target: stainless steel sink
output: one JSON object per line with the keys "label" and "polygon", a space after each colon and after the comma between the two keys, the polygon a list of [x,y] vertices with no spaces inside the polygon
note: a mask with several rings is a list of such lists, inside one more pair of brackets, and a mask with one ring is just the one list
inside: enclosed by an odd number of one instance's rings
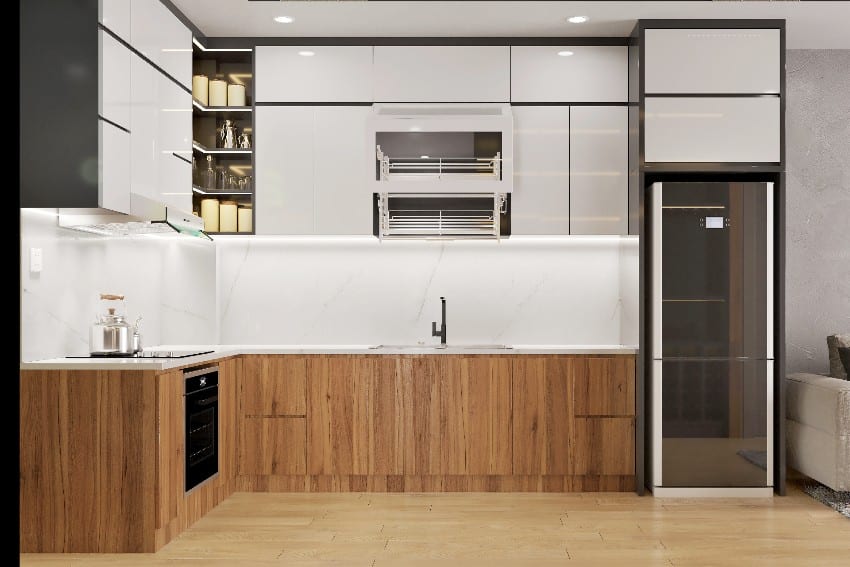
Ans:
{"label": "stainless steel sink", "polygon": [[454,349],[473,350],[477,349],[498,350],[508,350],[514,348],[510,346],[502,344],[451,344],[443,345],[439,344],[429,345],[412,344],[390,345],[385,345],[381,344],[368,347],[371,349],[382,350],[411,350],[428,351],[450,349]]}

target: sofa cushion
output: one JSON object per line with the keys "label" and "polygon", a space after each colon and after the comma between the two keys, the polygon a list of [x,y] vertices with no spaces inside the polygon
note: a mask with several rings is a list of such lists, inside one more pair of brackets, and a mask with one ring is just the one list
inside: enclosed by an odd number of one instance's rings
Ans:
{"label": "sofa cushion", "polygon": [[833,378],[848,380],[848,373],[846,372],[839,356],[838,349],[842,347],[850,347],[850,334],[835,334],[827,337],[827,344],[829,352],[830,374]]}
{"label": "sofa cushion", "polygon": [[838,350],[840,358],[844,368],[845,372],[846,379],[850,380],[850,347],[840,347]]}

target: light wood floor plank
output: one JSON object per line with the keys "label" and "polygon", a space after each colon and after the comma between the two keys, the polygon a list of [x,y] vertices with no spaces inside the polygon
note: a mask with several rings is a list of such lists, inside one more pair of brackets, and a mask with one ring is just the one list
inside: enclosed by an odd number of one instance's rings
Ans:
{"label": "light wood floor plank", "polygon": [[21,565],[35,567],[229,567],[246,564],[253,567],[384,566],[482,565],[486,567],[572,565],[686,566],[747,565],[844,567],[850,559],[850,521],[791,486],[787,497],[767,499],[662,499],[618,493],[577,493],[567,494],[481,493],[394,494],[372,493],[235,493],[156,554],[22,554]]}

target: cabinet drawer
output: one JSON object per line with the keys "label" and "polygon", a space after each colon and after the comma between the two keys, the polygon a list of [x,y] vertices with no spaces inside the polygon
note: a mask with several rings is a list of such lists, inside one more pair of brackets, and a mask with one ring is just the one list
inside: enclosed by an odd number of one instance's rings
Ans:
{"label": "cabinet drawer", "polygon": [[778,163],[780,159],[780,102],[778,97],[721,98],[715,97],[669,98],[655,98],[647,96],[645,102],[645,119],[644,126],[646,162],[746,162]]}
{"label": "cabinet drawer", "polygon": [[576,417],[599,416],[635,416],[635,359],[629,355],[614,358],[587,358],[577,363],[574,387],[574,413]]}
{"label": "cabinet drawer", "polygon": [[645,93],[749,93],[756,94],[780,92],[781,71],[780,66],[780,29],[647,29],[645,33]]}
{"label": "cabinet drawer", "polygon": [[240,420],[239,456],[238,463],[240,475],[293,475],[306,473],[306,420],[302,418],[270,417],[245,417]]}

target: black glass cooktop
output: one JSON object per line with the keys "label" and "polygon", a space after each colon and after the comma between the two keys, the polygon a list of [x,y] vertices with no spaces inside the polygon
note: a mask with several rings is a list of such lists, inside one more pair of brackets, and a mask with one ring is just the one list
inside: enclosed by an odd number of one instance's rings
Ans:
{"label": "black glass cooktop", "polygon": [[109,353],[95,354],[84,356],[71,356],[66,358],[183,358],[215,352],[211,350],[202,351],[180,350],[147,350],[138,353],[132,354]]}

